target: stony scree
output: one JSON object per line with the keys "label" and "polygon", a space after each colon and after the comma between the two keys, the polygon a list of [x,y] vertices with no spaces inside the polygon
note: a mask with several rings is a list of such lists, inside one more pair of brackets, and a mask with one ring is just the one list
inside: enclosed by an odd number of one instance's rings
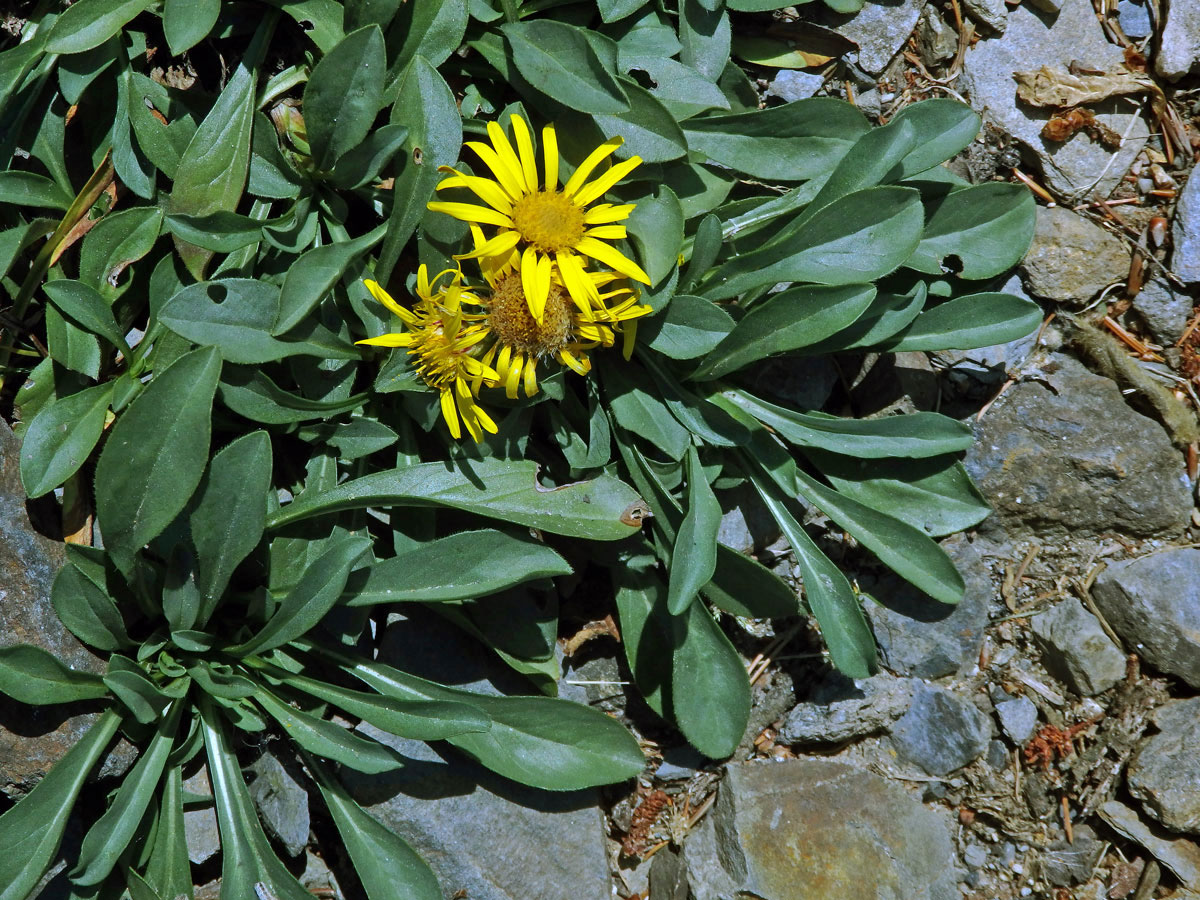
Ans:
{"label": "stony scree", "polygon": [[1200,688],[1200,604],[1195,599],[1200,596],[1200,549],[1176,548],[1137,559],[1112,563],[1097,577],[1092,589],[1096,604],[1113,629],[1129,648],[1159,670],[1178,677],[1193,688]]}
{"label": "stony scree", "polygon": [[826,11],[826,23],[834,26],[839,33],[859,46],[857,64],[867,73],[878,76],[901,49],[911,33],[927,0],[890,0],[886,3],[867,3],[856,13],[849,17]]}
{"label": "stony scree", "polygon": [[1098,813],[1101,819],[1122,836],[1145,848],[1178,878],[1184,887],[1200,892],[1200,845],[1191,840],[1169,832],[1160,827],[1152,827],[1141,819],[1133,809],[1114,799],[1099,806]]}
{"label": "stony scree", "polygon": [[[214,807],[209,804],[202,806],[191,806],[184,811],[184,829],[189,858],[193,864],[202,864],[214,856],[220,849],[219,827]],[[201,766],[197,771],[183,781],[183,791],[202,796],[212,796],[212,790],[206,766]]]}
{"label": "stony scree", "polygon": [[1166,4],[1165,19],[1161,32],[1158,51],[1154,56],[1156,73],[1171,81],[1175,81],[1190,73],[1200,70],[1200,6],[1192,0],[1169,0]]}
{"label": "stony scree", "polygon": [[1013,744],[1021,746],[1031,737],[1037,725],[1039,711],[1036,705],[1026,697],[1018,697],[995,703],[995,711],[1002,730]]}
{"label": "stony scree", "polygon": [[1153,25],[1148,5],[1144,0],[1120,0],[1118,7],[1118,23],[1126,36],[1135,40],[1139,40],[1148,36],[1153,33]]}
{"label": "stony scree", "polygon": [[1006,30],[1008,21],[1007,7],[1004,0],[963,0],[963,9],[967,15],[981,25],[985,31],[995,33],[1002,33]]}
{"label": "stony scree", "polygon": [[1124,242],[1093,222],[1062,207],[1038,207],[1034,237],[1029,252],[1021,264],[1029,294],[1045,299],[1057,301],[1078,308],[1085,306],[1109,285],[1125,279],[1129,270],[1131,254]]}
{"label": "stony scree", "polygon": [[821,75],[790,69],[781,69],[766,90],[766,97],[775,97],[785,102],[791,102],[812,97],[822,86],[825,79]]}
{"label": "stony scree", "polygon": [[1127,774],[1127,783],[1131,794],[1142,801],[1145,811],[1172,830],[1200,836],[1200,755],[1195,751],[1200,744],[1200,697],[1168,702],[1155,711],[1152,720],[1158,731],[1147,739],[1130,763]]}
{"label": "stony scree", "polygon": [[268,753],[260,757],[249,769],[256,775],[248,790],[268,833],[278,841],[289,855],[295,857],[303,853],[308,842],[310,825],[308,793],[292,776],[276,757]]}
{"label": "stony scree", "polygon": [[1104,632],[1099,620],[1070,597],[1031,619],[1031,629],[1043,649],[1042,661],[1048,671],[1082,696],[1090,696],[1101,693],[1114,685],[1126,675],[1126,656],[1118,649]]}
{"label": "stony scree", "polygon": [[1071,840],[1058,841],[1049,845],[1039,861],[1040,874],[1051,886],[1068,887],[1086,882],[1091,878],[1100,855],[1105,849],[1104,842],[1100,841],[1093,830],[1086,824],[1075,825]]}
{"label": "stony scree", "polygon": [[1190,284],[1200,282],[1200,179],[1194,171],[1180,192],[1172,225],[1172,242],[1173,248],[1170,260],[1171,270],[1183,281]]}
{"label": "stony scree", "polygon": [[926,6],[921,15],[916,32],[918,47],[922,60],[928,68],[953,59],[957,52],[958,44],[958,35],[947,23],[934,4]]}
{"label": "stony scree", "polygon": [[946,819],[925,807],[900,786],[870,772],[836,761],[808,759],[777,762],[730,763],[712,812],[690,836],[683,850],[694,900],[716,900],[752,896],[768,900],[815,900],[851,896],[869,900],[953,900],[958,897],[953,844]]}
{"label": "stony scree", "polygon": [[1099,121],[1127,138],[1116,155],[1081,132],[1062,144],[1045,141],[1040,133],[1051,111],[1024,106],[1017,101],[1013,72],[1035,70],[1044,65],[1065,69],[1076,61],[1091,69],[1103,70],[1123,64],[1123,51],[1106,40],[1090,0],[1062,0],[1058,15],[1047,15],[1024,4],[1009,9],[1007,30],[1001,40],[982,40],[965,55],[963,70],[955,88],[965,91],[973,108],[1013,138],[1035,158],[1050,190],[1069,196],[1097,194],[1105,198],[1118,185],[1145,143],[1150,131],[1138,113],[1130,114],[1128,104],[1110,100],[1093,106]]}
{"label": "stony scree", "polygon": [[1194,301],[1187,295],[1174,289],[1166,280],[1153,276],[1132,300],[1132,309],[1155,341],[1167,347],[1173,347],[1184,335],[1188,322],[1192,315]]}
{"label": "stony scree", "polygon": [[1043,378],[1024,381],[1007,390],[975,425],[977,441],[967,452],[963,463],[995,511],[980,527],[981,532],[1019,537],[1029,535],[1087,538],[1117,532],[1137,538],[1179,533],[1188,523],[1193,505],[1181,458],[1159,424],[1130,408],[1114,381],[1092,373],[1071,357],[1056,355],[1043,369]]}
{"label": "stony scree", "polygon": [[910,708],[891,728],[891,743],[900,759],[917,766],[931,775],[943,776],[967,765],[985,753],[991,736],[991,724],[988,716],[972,703],[942,688],[922,684],[916,689]]}
{"label": "stony scree", "polygon": [[913,687],[910,680],[897,678],[884,671],[865,679],[852,679],[834,670],[829,670],[813,689],[808,699],[797,704],[788,715],[780,733],[781,741],[796,744],[824,744],[837,743],[883,731],[906,711],[911,701]]}

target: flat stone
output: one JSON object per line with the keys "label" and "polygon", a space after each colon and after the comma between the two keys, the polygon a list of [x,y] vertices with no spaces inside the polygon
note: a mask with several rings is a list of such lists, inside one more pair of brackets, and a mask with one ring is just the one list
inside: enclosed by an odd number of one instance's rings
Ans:
{"label": "flat stone", "polygon": [[1195,177],[1193,169],[1193,175],[1189,177],[1182,190],[1178,201],[1172,227],[1173,250],[1171,257],[1171,268],[1180,279],[1189,284],[1200,282],[1200,177]]}
{"label": "flat stone", "polygon": [[290,856],[299,856],[305,849],[308,843],[310,824],[308,797],[307,791],[292,776],[276,757],[268,753],[260,757],[250,768],[256,777],[249,787],[250,795],[257,808],[266,831],[279,842]]}
{"label": "flat stone", "polygon": [[838,15],[827,11],[826,19],[838,32],[859,46],[858,64],[865,72],[875,75],[881,73],[900,50],[915,26],[926,0],[886,0],[882,2],[866,3],[858,13],[851,16]]}
{"label": "flat stone", "polygon": [[1076,537],[1091,537],[1118,532],[1137,538],[1179,533],[1187,524],[1194,504],[1181,459],[1161,425],[1129,407],[1115,382],[1092,373],[1071,357],[1055,355],[1042,367],[1043,379],[1020,382],[1005,392],[974,426],[978,440],[967,452],[963,463],[995,511],[980,530],[1014,537],[1058,535]]}
{"label": "flat stone", "polygon": [[1126,36],[1136,40],[1149,36],[1153,30],[1149,8],[1143,0],[1120,0],[1118,7],[1118,23],[1122,31]]}
{"label": "flat stone", "polygon": [[1071,840],[1052,843],[1037,860],[1042,876],[1049,884],[1059,887],[1068,887],[1088,881],[1091,877],[1099,857],[1107,845],[1098,839],[1094,831],[1088,825],[1080,823],[1075,826]]}
{"label": "flat stone", "polygon": [[[214,807],[210,804],[205,806],[188,808],[184,812],[184,829],[189,858],[193,864],[201,864],[214,856],[220,849],[219,827]],[[212,790],[206,766],[202,766],[197,772],[183,781],[183,788],[185,792],[211,797]]]}
{"label": "flat stone", "polygon": [[1191,317],[1194,303],[1192,298],[1176,290],[1162,278],[1155,277],[1149,280],[1133,300],[1133,310],[1142,321],[1155,341],[1165,346],[1174,346],[1182,336]]}
{"label": "flat stone", "polygon": [[1006,3],[1002,0],[963,0],[963,9],[971,18],[984,27],[987,31],[999,34],[1006,30],[1008,17]]}
{"label": "flat stone", "polygon": [[987,570],[978,552],[965,537],[958,535],[943,541],[942,545],[964,577],[967,593],[958,605],[941,604],[931,599],[902,579],[889,573],[873,583],[866,579],[861,582],[876,602],[864,606],[877,640],[883,664],[894,673],[921,678],[937,678],[964,671],[976,664],[988,621],[988,604],[993,590]]}
{"label": "flat stone", "polygon": [[1200,7],[1192,0],[1168,0],[1158,51],[1154,56],[1156,72],[1169,80],[1174,81],[1200,68]]}
{"label": "flat stone", "polygon": [[921,15],[916,32],[918,47],[922,60],[928,66],[933,66],[952,60],[957,53],[958,41],[957,34],[946,21],[935,5],[927,5]]}
{"label": "flat stone", "polygon": [[852,679],[836,671],[830,671],[816,687],[808,699],[796,705],[788,715],[780,734],[784,742],[808,744],[839,743],[885,730],[908,709],[912,696],[912,685],[909,680],[897,678],[885,672],[863,679]]}
{"label": "flat stone", "polygon": [[931,775],[944,776],[970,763],[984,754],[988,747],[991,731],[989,717],[973,704],[941,688],[923,685],[916,690],[908,711],[894,725],[891,732],[891,742],[900,758],[918,766]]}
{"label": "flat stone", "polygon": [[1200,890],[1200,845],[1186,838],[1168,834],[1161,829],[1152,827],[1144,822],[1133,809],[1116,800],[1105,802],[1098,810],[1100,817],[1121,835],[1145,848],[1161,863],[1175,874],[1185,888]]}
{"label": "flat stone", "polygon": [[1002,39],[981,40],[966,55],[957,87],[967,93],[972,106],[1035,158],[1050,189],[1064,196],[1108,196],[1118,184],[1144,145],[1149,132],[1139,113],[1131,113],[1127,105],[1115,99],[1093,106],[1098,120],[1123,136],[1130,130],[1122,148],[1114,154],[1082,133],[1063,143],[1046,142],[1039,133],[1053,111],[1018,104],[1013,73],[1036,70],[1043,65],[1065,69],[1075,60],[1097,70],[1123,65],[1122,49],[1108,42],[1097,20],[1090,0],[1063,0],[1060,12],[1052,16],[1023,4],[1009,9],[1008,26]]}
{"label": "flat stone", "polygon": [[780,536],[779,526],[756,491],[747,483],[726,491],[722,491],[718,496],[723,513],[718,533],[718,542],[743,554],[755,553],[768,546]]}
{"label": "flat stone", "polygon": [[821,75],[790,69],[781,69],[766,90],[766,96],[778,98],[786,102],[790,102],[811,97],[823,86],[825,78]]}
{"label": "flat stone", "polygon": [[1125,655],[1117,648],[1104,632],[1099,620],[1073,599],[1068,599],[1033,617],[1030,627],[1043,649],[1043,663],[1049,672],[1067,684],[1077,693],[1083,696],[1090,696],[1103,692],[1124,678],[1126,669]]}
{"label": "flat stone", "polygon": [[829,760],[806,759],[781,762],[730,763],[712,812],[689,836],[684,853],[694,900],[754,897],[764,900],[822,900],[850,896],[867,900],[954,900],[958,897],[954,848],[946,819],[925,807],[900,786],[865,770]]}
{"label": "flat stone", "polygon": [[1010,699],[995,704],[996,713],[1002,729],[1012,743],[1021,746],[1031,737],[1037,725],[1038,717],[1038,709],[1032,701],[1025,697]]}
{"label": "flat stone", "polygon": [[1117,634],[1147,662],[1165,673],[1179,677],[1193,688],[1200,688],[1200,604],[1195,599],[1200,596],[1200,549],[1178,548],[1133,560],[1111,563],[1097,578],[1093,588],[1093,596],[1101,612]]}
{"label": "flat stone", "polygon": [[1155,711],[1153,721],[1159,731],[1147,739],[1130,764],[1127,773],[1127,783],[1131,794],[1141,800],[1147,813],[1174,831],[1200,835],[1200,757],[1195,750],[1200,744],[1200,697],[1168,702]]}
{"label": "flat stone", "polygon": [[1131,253],[1121,240],[1089,220],[1062,207],[1038,207],[1034,237],[1029,251],[1021,265],[1029,292],[1039,298],[1061,302],[1077,308],[1085,306],[1107,286],[1128,276]]}

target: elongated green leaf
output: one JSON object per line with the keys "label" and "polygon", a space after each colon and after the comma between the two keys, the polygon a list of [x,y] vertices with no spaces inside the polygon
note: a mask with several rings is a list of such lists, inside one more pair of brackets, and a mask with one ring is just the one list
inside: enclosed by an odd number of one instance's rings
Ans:
{"label": "elongated green leaf", "polygon": [[491,458],[449,463],[421,463],[352,479],[320,494],[300,497],[269,518],[267,527],[276,528],[321,514],[368,507],[444,505],[558,534],[600,540],[616,540],[637,532],[639,526],[623,520],[640,500],[632,489],[612,476],[602,475],[595,479],[551,489],[543,488],[537,481],[538,465],[531,461],[507,461]]}
{"label": "elongated green leaf", "polygon": [[178,57],[205,38],[217,22],[221,5],[220,0],[164,0],[163,9],[163,31],[172,54]]}
{"label": "elongated green leaf", "polygon": [[198,491],[198,502],[191,516],[191,530],[199,562],[197,585],[205,599],[195,625],[204,626],[224,591],[235,568],[257,545],[265,529],[267,494],[272,474],[271,442],[266,432],[256,431],[241,437],[219,452],[212,460]]}
{"label": "elongated green leaf", "polygon": [[81,281],[62,279],[45,283],[43,290],[54,306],[68,319],[83,329],[103,338],[115,347],[128,354],[129,349],[122,331],[118,325],[108,304],[98,292]]}
{"label": "elongated green leaf", "polygon": [[42,207],[66,211],[70,206],[73,200],[56,182],[36,173],[12,170],[0,172],[0,202],[6,205]]}
{"label": "elongated green leaf", "polygon": [[1032,194],[1021,185],[998,182],[988,182],[954,191],[943,200],[930,215],[920,242],[905,266],[928,274],[941,275],[945,266],[951,267],[960,278],[977,280],[995,277],[1017,264],[1028,250],[1033,237],[1036,206]]}
{"label": "elongated green leaf", "polygon": [[923,309],[928,295],[926,282],[917,282],[906,294],[878,293],[870,306],[852,325],[823,341],[802,349],[805,355],[822,355],[856,349],[874,348],[894,336],[913,322]]}
{"label": "elongated green leaf", "polygon": [[650,442],[673,460],[682,459],[691,441],[691,435],[668,411],[647,378],[638,378],[624,367],[613,367],[605,370],[603,385],[613,419],[625,430]]}
{"label": "elongated green leaf", "polygon": [[46,48],[47,52],[64,55],[84,52],[98,46],[117,33],[122,27],[150,5],[150,0],[79,0],[58,17],[51,28]]}
{"label": "elongated green leaf", "polygon": [[130,264],[146,256],[154,246],[161,228],[164,213],[156,207],[136,207],[105,216],[85,237],[80,255],[80,280],[96,290],[111,302],[124,288],[118,286],[117,278]]}
{"label": "elongated green leaf", "polygon": [[780,577],[755,560],[722,544],[718,544],[715,571],[711,580],[702,590],[704,597],[715,606],[734,615],[752,618],[780,618],[800,613],[799,597]]}
{"label": "elongated green leaf", "polygon": [[630,236],[638,251],[652,284],[658,284],[675,268],[683,240],[684,218],[678,198],[667,185],[659,185],[655,194],[639,201],[626,223]]}
{"label": "elongated green leaf", "polygon": [[616,77],[616,45],[609,39],[576,26],[550,19],[535,19],[500,27],[512,49],[512,58],[519,72],[533,87],[573,109],[590,114],[619,114],[630,108],[625,93]]}
{"label": "elongated green leaf", "polygon": [[[220,211],[208,215],[196,216],[179,214],[166,217],[165,224],[168,230],[179,238],[207,250],[228,253],[262,240],[263,222],[232,212]],[[274,221],[281,222],[282,218]]]}
{"label": "elongated green leaf", "polygon": [[[864,190],[881,184],[916,146],[918,140],[915,128],[909,121],[897,119],[889,124],[864,133],[841,159],[805,211],[795,221],[803,222],[831,203],[857,191]],[[786,242],[789,228],[780,239]]]}
{"label": "elongated green leaf", "polygon": [[131,644],[120,612],[104,587],[105,574],[102,568],[78,553],[72,555],[71,561],[58,572],[51,590],[51,600],[59,619],[80,640],[101,650],[114,651]]}
{"label": "elongated green leaf", "polygon": [[157,721],[170,701],[166,693],[155,684],[137,664],[128,658],[114,653],[109,659],[108,670],[103,677],[104,682],[114,696],[126,706],[138,722],[149,725]]}
{"label": "elongated green leaf", "polygon": [[[155,891],[159,898],[177,900],[182,896],[189,900],[192,896],[192,883],[184,823],[182,776],[180,765],[173,764],[167,771],[158,794],[159,803],[153,844],[143,878],[147,885]],[[193,733],[198,736],[199,732],[194,718],[192,724]]]}
{"label": "elongated green leaf", "polygon": [[810,285],[797,286],[773,295],[755,306],[737,323],[732,331],[701,362],[693,376],[700,380],[715,378],[772,355],[798,349],[827,337],[849,326],[868,308],[875,296],[875,288],[870,283],[838,286]]}
{"label": "elongated green leaf", "polygon": [[981,124],[980,116],[967,105],[947,98],[935,98],[906,106],[892,119],[893,123],[903,121],[914,126],[918,142],[899,164],[897,171],[888,179],[893,181],[919,174],[953,157],[968,146],[978,132]]}
{"label": "elongated green leaf", "polygon": [[270,332],[274,335],[281,335],[296,327],[307,316],[342,277],[350,264],[384,237],[387,225],[383,225],[355,240],[314,248],[302,254],[289,268],[281,289],[279,300],[279,318]]}
{"label": "elongated green leaf", "polygon": [[679,58],[683,64],[694,69],[710,82],[717,83],[729,62],[731,44],[731,29],[728,15],[720,4],[695,0],[681,0],[679,12],[679,40],[681,47]]}
{"label": "elongated green leaf", "polygon": [[404,840],[363,811],[334,777],[318,764],[314,766],[317,782],[328,809],[342,838],[369,900],[440,900],[443,895],[435,875],[428,865]]}
{"label": "elongated green leaf", "polygon": [[663,313],[648,320],[639,329],[639,338],[663,355],[676,359],[693,359],[712,351],[734,328],[734,320],[719,306],[702,298],[685,295],[675,295]]}
{"label": "elongated green leaf", "polygon": [[379,742],[356,734],[343,727],[280,701],[267,691],[261,689],[253,696],[263,709],[283,727],[289,738],[310,752],[368,774],[390,771],[403,767],[403,758],[389,747]]}
{"label": "elongated green leaf", "polygon": [[349,34],[323,56],[313,70],[304,91],[303,102],[305,126],[314,164],[321,170],[330,170],[344,152],[358,145],[367,135],[382,104],[386,58],[382,33],[377,25],[369,25]]}
{"label": "elongated green leaf", "polygon": [[672,660],[675,647],[675,632],[674,619],[666,609],[666,587],[654,573],[643,573],[627,570],[617,574],[619,584],[615,597],[625,655],[639,692],[651,708],[663,718],[670,717]]}
{"label": "elongated green leaf", "polygon": [[401,3],[394,21],[388,30],[389,46],[394,56],[388,79],[389,83],[394,81],[397,73],[403,72],[418,52],[434,66],[440,66],[462,43],[468,22],[468,2],[464,0],[443,0],[437,3]]}
{"label": "elongated green leaf", "polygon": [[226,366],[219,387],[219,395],[222,402],[233,411],[253,421],[269,424],[287,424],[315,419],[331,418],[341,413],[357,409],[367,401],[367,394],[357,394],[342,400],[318,401],[284,391],[259,369],[248,366]]}
{"label": "elongated green leaf", "polygon": [[31,497],[38,497],[61,485],[85,463],[100,437],[113,392],[113,382],[105,382],[44,405],[27,427],[22,444],[20,475],[27,494]]}
{"label": "elongated green leaf", "polygon": [[717,538],[722,516],[722,510],[708,482],[695,447],[690,447],[687,456],[687,486],[688,506],[673,549],[668,590],[668,611],[673,615],[680,615],[690,606],[701,588],[710,581],[716,569]]}
{"label": "elongated green leaf", "polygon": [[107,546],[117,559],[131,559],[135,552],[164,529],[185,506],[199,482],[208,459],[212,402],[221,368],[221,356],[211,347],[185,354],[155,378],[130,405],[114,425],[96,467],[97,513]]}
{"label": "elongated green leaf", "polygon": [[336,187],[346,190],[358,188],[380,177],[379,173],[401,147],[409,133],[405,126],[388,124],[374,131],[361,143],[341,156],[330,174],[330,182]]}
{"label": "elongated green leaf", "polygon": [[343,535],[307,568],[296,587],[281,600],[274,614],[257,634],[245,643],[229,648],[228,652],[235,655],[259,653],[279,647],[313,628],[339,600],[351,567],[369,548],[371,539],[361,535]]}
{"label": "elongated green leaf", "polygon": [[120,724],[120,716],[107,710],[80,741],[64,755],[30,793],[15,806],[0,816],[0,900],[25,900],[55,857],[70,814],[80,790],[91,770],[99,760]]}
{"label": "elongated green leaf", "polygon": [[894,338],[882,343],[881,348],[891,351],[961,349],[972,349],[1005,343],[1025,337],[1038,329],[1043,317],[1042,309],[1030,300],[1013,295],[997,293],[982,293],[959,297],[922,312],[913,323]]}
{"label": "elongated green leaf", "polygon": [[562,557],[543,544],[490,529],[459,533],[422,544],[410,551],[354,572],[347,583],[344,597],[348,606],[364,606],[402,601],[456,601],[482,597],[533,579],[569,574],[572,568]]}
{"label": "elongated green leaf", "polygon": [[[641,157],[645,162],[667,162],[685,156],[688,149],[686,140],[675,117],[664,102],[631,78],[619,78],[618,82],[629,103],[628,111],[612,114],[594,114],[593,119],[606,137],[622,137],[625,142],[621,152]],[[664,242],[669,242],[672,238],[670,229],[661,236]],[[600,37],[592,31],[588,38],[594,43]]]}
{"label": "elongated green leaf", "polygon": [[102,698],[109,693],[99,676],[70,668],[42,648],[30,645],[16,645],[0,649],[0,692],[19,702],[34,705],[44,705]]}
{"label": "elongated green leaf", "polygon": [[691,745],[710,758],[719,759],[729,756],[736,748],[744,733],[750,714],[750,686],[743,661],[703,604],[693,603],[677,621],[675,627],[683,631],[682,639],[678,641],[672,660],[672,710],[675,721]]}

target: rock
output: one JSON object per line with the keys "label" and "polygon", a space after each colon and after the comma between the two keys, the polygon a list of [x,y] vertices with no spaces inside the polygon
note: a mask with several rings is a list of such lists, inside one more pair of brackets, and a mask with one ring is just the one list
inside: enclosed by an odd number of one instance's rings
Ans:
{"label": "rock", "polygon": [[848,17],[829,12],[826,17],[839,33],[859,46],[858,65],[869,74],[874,75],[881,73],[900,50],[915,27],[926,0],[894,0],[887,3],[866,3],[858,13]]}
{"label": "rock", "polygon": [[790,102],[811,97],[824,85],[824,77],[820,75],[791,69],[781,69],[766,90],[766,96],[779,98],[785,102]]}
{"label": "rock", "polygon": [[1033,617],[1030,627],[1043,649],[1043,664],[1050,673],[1066,683],[1081,696],[1090,696],[1103,692],[1124,678],[1126,667],[1125,655],[1117,648],[1104,632],[1098,619],[1073,599],[1068,599]]}
{"label": "rock", "polygon": [[988,861],[989,854],[987,848],[980,844],[976,843],[970,843],[963,852],[963,860],[966,865],[972,868],[980,868],[985,865]]}
{"label": "rock", "polygon": [[945,818],[922,806],[900,786],[864,770],[838,762],[808,759],[779,762],[730,763],[713,811],[690,836],[683,850],[694,900],[753,896],[765,900],[816,900],[852,896],[866,900],[953,900],[958,897],[953,845]]}
{"label": "rock", "polygon": [[936,678],[966,670],[976,664],[988,621],[988,601],[992,594],[991,580],[980,555],[967,539],[959,534],[941,543],[963,575],[967,592],[959,605],[938,604],[897,576],[887,573],[874,583],[865,577],[860,580],[866,590],[877,602],[864,605],[877,641],[883,663],[891,672],[922,678]]}
{"label": "rock", "polygon": [[1200,688],[1200,605],[1195,601],[1200,594],[1200,549],[1176,548],[1133,560],[1111,563],[1097,578],[1093,586],[1093,596],[1101,612],[1117,634],[1146,661],[1165,673],[1178,676],[1194,688]]}
{"label": "rock", "polygon": [[1172,348],[1182,336],[1192,315],[1194,301],[1187,295],[1176,291],[1162,278],[1154,277],[1145,284],[1133,300],[1133,309],[1156,342]]}
{"label": "rock", "polygon": [[666,748],[662,750],[663,761],[655,772],[655,777],[660,780],[679,780],[693,778],[708,763],[707,758],[688,744],[682,744]]}
{"label": "rock", "polygon": [[1123,136],[1130,130],[1122,148],[1115,155],[1082,133],[1061,144],[1045,141],[1039,133],[1052,112],[1017,103],[1013,72],[1035,70],[1044,65],[1065,69],[1076,59],[1090,68],[1105,69],[1123,64],[1122,50],[1107,41],[1097,20],[1090,0],[1063,0],[1059,14],[1051,17],[1021,5],[1009,9],[1008,24],[1003,40],[981,40],[966,55],[957,87],[966,91],[972,106],[1036,158],[1049,189],[1066,196],[1099,195],[1105,198],[1116,187],[1145,143],[1149,131],[1138,113],[1130,113],[1127,105],[1113,99],[1093,107],[1099,121]]}
{"label": "rock", "polygon": [[250,794],[257,808],[266,831],[279,842],[290,856],[299,856],[305,849],[308,843],[310,824],[307,792],[275,757],[268,753],[260,757],[250,768],[256,777],[249,787]]}
{"label": "rock", "polygon": [[1154,711],[1153,722],[1160,731],[1147,739],[1138,753],[1130,763],[1127,774],[1127,783],[1131,794],[1143,802],[1146,812],[1174,831],[1200,835],[1200,756],[1195,752],[1200,743],[1200,698],[1170,701]]}
{"label": "rock", "polygon": [[1200,68],[1200,7],[1192,0],[1168,0],[1158,50],[1154,57],[1156,73],[1173,82]]}
{"label": "rock", "polygon": [[1116,800],[1105,802],[1098,810],[1100,817],[1121,835],[1145,848],[1160,862],[1174,873],[1186,888],[1200,891],[1200,847],[1195,842],[1177,836],[1164,834],[1161,829],[1154,829],[1143,822],[1134,810]]}
{"label": "rock", "polygon": [[1186,182],[1179,197],[1172,227],[1173,250],[1171,257],[1171,268],[1182,281],[1192,284],[1200,281],[1200,178],[1192,176]]}
{"label": "rock", "polygon": [[977,440],[963,459],[968,471],[995,511],[980,527],[981,531],[1006,533],[1011,537],[1055,534],[1083,538],[1115,532],[1138,537],[1178,533],[1188,523],[1193,504],[1180,457],[1160,425],[1130,408],[1114,382],[1092,373],[1071,357],[1056,355],[1042,369],[1044,381],[1024,381],[1004,393],[975,426]]}
{"label": "rock", "polygon": [[[19,477],[19,442],[5,421],[0,420],[0,648],[27,643],[41,648],[72,668],[103,675],[107,664],[92,653],[62,625],[50,602],[51,585],[65,560],[64,545],[45,538],[34,530],[25,511],[26,496]],[[0,792],[15,800],[23,797],[88,730],[97,718],[98,703],[79,703],[47,706],[26,706],[0,693]],[[122,739],[102,764],[98,777],[118,776],[130,766],[137,752]]]}
{"label": "rock", "polygon": [[610,884],[602,818],[594,791],[551,792],[525,787],[497,776],[448,749],[445,758],[424,742],[399,738],[364,723],[357,730],[394,748],[407,759],[404,769],[370,776],[343,769],[341,779],[356,799],[377,820],[404,838],[434,869],[448,898],[460,890],[474,900],[609,900]]}
{"label": "rock", "polygon": [[[216,854],[220,848],[219,827],[214,807],[211,803],[207,806],[187,808],[184,812],[184,829],[189,858],[192,863],[198,865],[205,862]],[[203,766],[191,776],[183,781],[184,792],[212,797],[212,790],[206,766]]]}
{"label": "rock", "polygon": [[1008,749],[1004,741],[997,739],[993,739],[989,742],[986,754],[986,761],[991,768],[997,772],[1001,772],[1009,769],[1011,765]]}
{"label": "rock", "polygon": [[923,685],[916,690],[908,711],[894,725],[891,732],[892,745],[901,758],[918,766],[930,775],[943,776],[966,765],[983,755],[988,746],[991,730],[988,716],[971,703],[941,688]]}
{"label": "rock", "polygon": [[686,864],[681,854],[668,847],[656,854],[651,860],[650,887],[650,896],[658,900],[689,900],[689,890]]}
{"label": "rock", "polygon": [[1053,886],[1066,887],[1086,882],[1091,878],[1100,854],[1107,846],[1096,837],[1095,832],[1087,824],[1076,824],[1071,842],[1063,841],[1052,843],[1041,856],[1039,861],[1042,877]]}
{"label": "rock", "polygon": [[948,24],[934,5],[927,5],[921,14],[916,33],[919,53],[925,65],[930,67],[952,60],[958,51],[958,35]]}
{"label": "rock", "polygon": [[1020,697],[995,704],[996,714],[1005,735],[1017,746],[1023,745],[1032,735],[1037,725],[1038,717],[1038,709],[1032,701],[1025,697]]}
{"label": "rock", "polygon": [[908,680],[896,678],[885,672],[863,679],[852,679],[832,669],[812,692],[809,699],[796,705],[789,714],[780,734],[782,742],[807,744],[838,743],[885,730],[908,709],[912,696],[912,685]]}
{"label": "rock", "polygon": [[727,491],[720,492],[718,496],[723,512],[718,534],[718,542],[743,554],[756,553],[773,543],[780,535],[779,525],[766,507],[758,493],[747,482]]}
{"label": "rock", "polygon": [[1148,6],[1141,0],[1120,0],[1118,7],[1118,23],[1122,31],[1127,37],[1137,40],[1149,36],[1154,31]]}
{"label": "rock", "polygon": [[1005,31],[1008,19],[1007,8],[1004,0],[963,0],[963,8],[967,15],[981,25],[987,30],[999,34]]}
{"label": "rock", "polygon": [[1106,230],[1063,207],[1038,207],[1035,232],[1029,252],[1021,264],[1029,292],[1042,299],[1058,301],[1080,309],[1088,304],[1108,285],[1126,278],[1129,270],[1131,254],[1123,242]]}
{"label": "rock", "polygon": [[758,395],[800,410],[820,409],[829,398],[839,379],[839,373],[829,355],[794,358],[783,360],[768,360],[749,369],[749,387]]}

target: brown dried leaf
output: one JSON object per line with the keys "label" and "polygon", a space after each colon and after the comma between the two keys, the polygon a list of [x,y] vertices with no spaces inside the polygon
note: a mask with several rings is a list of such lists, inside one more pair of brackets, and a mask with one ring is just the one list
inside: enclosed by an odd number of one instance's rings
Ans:
{"label": "brown dried leaf", "polygon": [[1146,76],[1123,67],[1094,75],[1078,68],[1077,73],[1062,69],[1043,66],[1036,71],[1014,73],[1018,98],[1028,104],[1039,107],[1070,108],[1097,102],[1116,96],[1149,93],[1156,114],[1161,114],[1166,105],[1165,97],[1159,87]]}

